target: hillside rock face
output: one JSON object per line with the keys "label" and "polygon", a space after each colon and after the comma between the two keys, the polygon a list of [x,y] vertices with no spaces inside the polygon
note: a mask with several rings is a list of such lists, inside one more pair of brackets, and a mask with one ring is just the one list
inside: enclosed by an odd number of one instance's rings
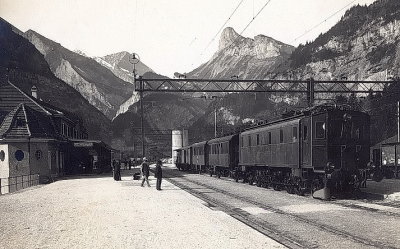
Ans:
{"label": "hillside rock face", "polygon": [[92,59],[73,52],[63,47],[58,43],[52,41],[29,29],[25,34],[26,38],[43,54],[50,67],[51,71],[60,79],[64,81],[73,87],[78,91],[94,106],[106,115],[109,119],[113,118],[123,103],[132,96],[134,89],[133,85],[123,80],[116,76],[109,70]]}
{"label": "hillside rock face", "polygon": [[341,20],[333,27],[328,32],[321,35],[313,42],[304,45],[300,45],[293,53],[291,57],[291,74],[300,79],[310,77],[317,79],[337,79],[346,78],[350,80],[385,80],[391,77],[398,77],[400,73],[400,2],[395,0],[379,0],[369,6],[356,6],[347,11]]}
{"label": "hillside rock face", "polygon": [[243,37],[236,33],[233,28],[228,27],[223,30],[219,44],[219,49],[210,61],[202,65],[188,74],[189,77],[198,78],[222,78],[229,79],[233,76],[237,76],[242,79],[262,79],[268,77],[267,73],[269,73],[289,58],[290,54],[294,49],[294,47],[275,40],[272,38],[262,35],[258,35],[252,39]]}
{"label": "hillside rock face", "polygon": [[[96,57],[94,58],[96,61],[110,70],[118,77],[127,82],[133,83],[133,64],[130,63],[129,59],[132,55],[128,52],[125,51],[121,52],[108,55],[101,57]],[[141,76],[148,72],[153,72],[153,70],[140,61],[135,65],[136,74]]]}
{"label": "hillside rock face", "polygon": [[43,101],[80,117],[88,131],[90,139],[98,139],[109,143],[111,138],[110,129],[111,124],[110,120],[94,107],[77,91],[71,86],[54,76],[42,54],[28,40],[23,37],[23,33],[4,20],[0,18],[0,82],[5,82],[9,80],[25,92],[29,94],[34,84],[38,89],[38,97]]}

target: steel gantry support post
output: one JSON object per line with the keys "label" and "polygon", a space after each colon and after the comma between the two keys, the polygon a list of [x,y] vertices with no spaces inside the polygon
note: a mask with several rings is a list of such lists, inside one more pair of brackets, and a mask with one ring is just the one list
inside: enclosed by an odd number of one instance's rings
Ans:
{"label": "steel gantry support post", "polygon": [[314,90],[314,82],[313,78],[310,78],[307,83],[307,102],[309,107],[312,107],[314,104],[314,96],[315,98],[314,93],[315,93]]}
{"label": "steel gantry support post", "polygon": [[140,104],[141,122],[141,130],[142,148],[142,157],[145,157],[145,139],[144,122],[144,118],[143,101],[143,93],[144,87],[142,78],[140,75],[139,80],[139,88],[140,100]]}

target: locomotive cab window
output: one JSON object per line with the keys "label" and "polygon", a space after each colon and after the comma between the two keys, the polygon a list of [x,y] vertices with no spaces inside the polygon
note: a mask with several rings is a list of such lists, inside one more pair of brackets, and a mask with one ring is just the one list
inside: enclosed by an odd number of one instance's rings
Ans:
{"label": "locomotive cab window", "polygon": [[325,137],[325,122],[316,122],[315,125],[315,138],[320,139],[324,139]]}
{"label": "locomotive cab window", "polygon": [[294,126],[292,130],[293,142],[297,141],[298,136],[297,133],[297,128],[295,125],[295,128]]}

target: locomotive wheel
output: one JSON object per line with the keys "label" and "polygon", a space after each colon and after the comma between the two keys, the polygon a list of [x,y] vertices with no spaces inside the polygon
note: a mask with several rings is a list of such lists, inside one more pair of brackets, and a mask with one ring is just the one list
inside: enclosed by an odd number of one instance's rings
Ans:
{"label": "locomotive wheel", "polygon": [[291,185],[287,185],[286,188],[287,193],[292,194],[296,193],[295,192],[295,190],[293,186],[294,185],[289,184]]}
{"label": "locomotive wheel", "polygon": [[235,182],[238,182],[239,180],[239,173],[240,172],[236,171],[235,170],[234,175]]}
{"label": "locomotive wheel", "polygon": [[388,179],[392,179],[394,176],[394,172],[391,170],[385,170],[385,178]]}
{"label": "locomotive wheel", "polygon": [[257,187],[261,187],[262,183],[261,178],[262,177],[258,176],[256,178],[256,185]]}
{"label": "locomotive wheel", "polygon": [[314,179],[312,183],[311,189],[312,193],[311,191],[312,194],[318,190],[322,189],[320,180],[318,179]]}
{"label": "locomotive wheel", "polygon": [[253,185],[254,181],[254,177],[253,174],[249,174],[251,175],[248,175],[248,181],[249,185]]}
{"label": "locomotive wheel", "polygon": [[304,187],[303,188],[304,183],[301,178],[297,178],[295,181],[295,185],[294,189],[296,194],[300,196],[303,196],[305,194]]}

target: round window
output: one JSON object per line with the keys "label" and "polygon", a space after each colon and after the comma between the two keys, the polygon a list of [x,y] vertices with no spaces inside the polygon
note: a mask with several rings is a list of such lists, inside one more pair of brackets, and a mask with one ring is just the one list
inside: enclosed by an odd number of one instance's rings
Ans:
{"label": "round window", "polygon": [[17,150],[15,153],[15,157],[17,160],[18,161],[22,161],[24,158],[24,152],[21,150]]}
{"label": "round window", "polygon": [[2,149],[0,152],[0,160],[3,161],[5,160],[5,153]]}
{"label": "round window", "polygon": [[35,156],[37,160],[41,159],[42,157],[42,151],[41,150],[37,150],[35,153]]}

